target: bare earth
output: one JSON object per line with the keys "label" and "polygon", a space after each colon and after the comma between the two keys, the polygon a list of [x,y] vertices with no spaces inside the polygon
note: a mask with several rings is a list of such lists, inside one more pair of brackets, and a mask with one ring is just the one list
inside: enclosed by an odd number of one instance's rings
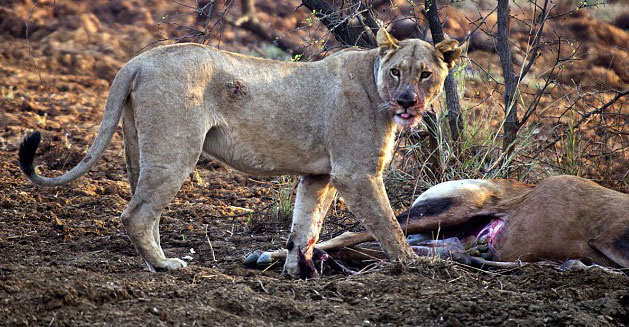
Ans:
{"label": "bare earth", "polygon": [[[50,5],[34,11],[30,52],[19,28],[28,14],[29,3],[10,6],[0,1],[0,112],[0,326],[167,325],[258,325],[367,326],[372,325],[475,326],[621,326],[629,324],[629,277],[595,270],[584,272],[559,272],[553,265],[540,264],[507,271],[482,271],[449,262],[425,260],[406,267],[381,261],[353,268],[365,269],[355,277],[327,271],[317,280],[293,280],[281,276],[281,262],[264,271],[244,268],[241,261],[249,251],[282,247],[288,234],[289,222],[273,211],[279,178],[244,176],[214,161],[201,160],[198,178],[190,178],[162,216],[162,243],[168,256],[191,256],[189,268],[171,273],[148,273],[125,234],[118,216],[130,198],[125,172],[121,134],[117,136],[92,172],[70,185],[46,189],[34,187],[22,176],[17,165],[17,145],[27,129],[42,130],[44,139],[36,159],[41,173],[48,176],[62,173],[80,161],[96,132],[110,81],[121,64],[162,32],[151,29],[160,12],[172,10],[170,1],[151,1],[151,9],[139,3],[127,6],[123,2],[95,1],[87,5],[79,1],[57,1],[57,14]],[[322,238],[333,237],[344,230],[358,228],[355,220],[339,202],[331,211]],[[225,48],[246,51],[260,42],[246,33],[228,28],[225,32]],[[395,210],[403,210],[412,194],[412,187],[389,190]],[[297,16],[294,2],[291,6],[274,8],[281,14]],[[38,66],[33,66],[31,52]]]}

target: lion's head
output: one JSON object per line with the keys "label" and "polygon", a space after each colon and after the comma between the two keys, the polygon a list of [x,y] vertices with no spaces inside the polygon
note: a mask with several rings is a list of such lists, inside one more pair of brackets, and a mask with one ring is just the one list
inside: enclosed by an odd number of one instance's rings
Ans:
{"label": "lion's head", "polygon": [[454,61],[460,56],[461,51],[456,40],[446,40],[434,46],[424,41],[417,39],[398,41],[382,27],[377,34],[377,40],[379,51],[379,59],[374,68],[379,95],[385,102],[381,104],[381,109],[386,110],[393,116],[396,123],[404,127],[412,127],[419,123],[426,108],[439,94],[443,83],[448,73],[448,69],[454,67]]}

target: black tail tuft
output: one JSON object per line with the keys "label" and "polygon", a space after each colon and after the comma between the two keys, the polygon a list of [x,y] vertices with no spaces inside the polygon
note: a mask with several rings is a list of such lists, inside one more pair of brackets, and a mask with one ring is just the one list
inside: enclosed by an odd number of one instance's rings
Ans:
{"label": "black tail tuft", "polygon": [[30,134],[25,137],[20,145],[19,150],[19,164],[21,169],[27,176],[31,176],[34,172],[34,166],[33,164],[36,151],[40,143],[41,139],[41,132],[37,131]]}

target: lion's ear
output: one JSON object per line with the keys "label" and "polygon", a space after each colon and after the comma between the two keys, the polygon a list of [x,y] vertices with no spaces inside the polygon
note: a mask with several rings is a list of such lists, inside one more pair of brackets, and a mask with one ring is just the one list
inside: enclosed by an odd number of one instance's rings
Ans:
{"label": "lion's ear", "polygon": [[448,39],[439,43],[435,45],[436,50],[443,55],[444,61],[449,68],[454,67],[455,60],[459,58],[463,50],[458,46],[458,40]]}
{"label": "lion's ear", "polygon": [[399,41],[388,32],[385,27],[380,27],[376,36],[377,46],[384,49],[394,49],[398,47]]}

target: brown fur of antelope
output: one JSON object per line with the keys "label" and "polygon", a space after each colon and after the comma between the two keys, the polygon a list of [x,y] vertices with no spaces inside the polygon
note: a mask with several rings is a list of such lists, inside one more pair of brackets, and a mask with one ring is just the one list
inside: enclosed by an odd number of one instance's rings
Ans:
{"label": "brown fur of antelope", "polygon": [[[589,263],[618,268],[629,268],[629,195],[605,188],[591,181],[576,176],[557,176],[546,179],[536,186],[512,180],[494,179],[483,180],[479,179],[458,180],[438,184],[420,195],[408,211],[397,216],[398,220],[406,234],[427,234],[438,238],[458,237],[469,251],[473,251],[482,236],[488,243],[483,257],[491,261],[504,262],[522,261],[529,262],[548,260],[559,261],[578,259]],[[318,244],[317,249],[339,253],[341,258],[356,258],[357,252],[348,248],[373,239],[367,232],[347,232],[335,238]],[[263,260],[282,258],[283,250],[264,253]],[[361,257],[378,256],[377,251],[371,251]]]}

